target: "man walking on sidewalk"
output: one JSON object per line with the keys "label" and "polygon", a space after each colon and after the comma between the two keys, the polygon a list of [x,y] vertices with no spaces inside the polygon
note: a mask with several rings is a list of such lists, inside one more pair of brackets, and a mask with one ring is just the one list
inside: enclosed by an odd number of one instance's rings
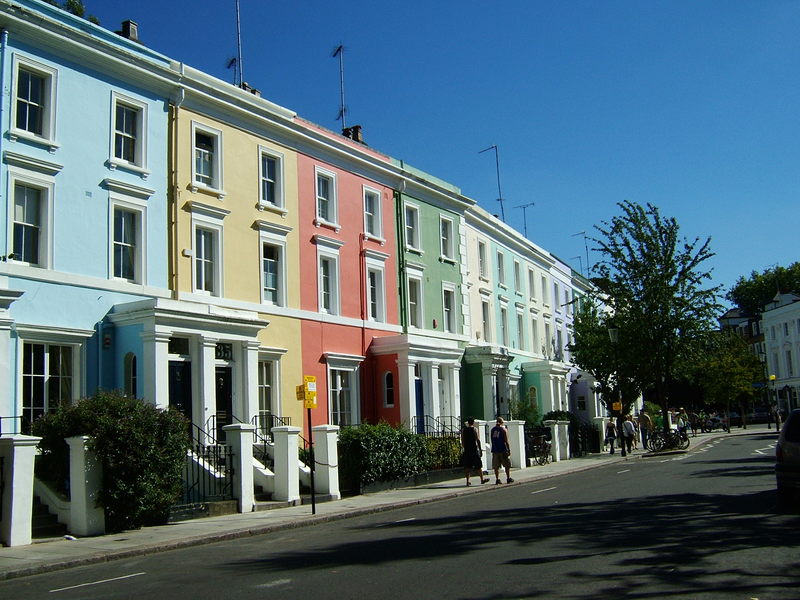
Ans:
{"label": "man walking on sidewalk", "polygon": [[499,474],[501,466],[504,468],[506,476],[506,483],[511,483],[514,481],[510,476],[510,447],[507,430],[502,417],[498,417],[495,424],[490,433],[492,457],[492,464],[496,477],[496,484],[501,484],[500,476]]}

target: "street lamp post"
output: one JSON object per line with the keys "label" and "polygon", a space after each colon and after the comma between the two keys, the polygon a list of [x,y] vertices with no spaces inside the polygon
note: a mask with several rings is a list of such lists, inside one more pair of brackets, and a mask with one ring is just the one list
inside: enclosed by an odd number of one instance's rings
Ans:
{"label": "street lamp post", "polygon": [[609,338],[613,348],[615,379],[615,400],[612,406],[612,413],[615,407],[618,412],[617,419],[617,435],[620,442],[621,456],[626,458],[626,447],[622,423],[622,409],[619,370],[617,351],[617,346],[619,339],[619,329],[614,327],[608,327]]}

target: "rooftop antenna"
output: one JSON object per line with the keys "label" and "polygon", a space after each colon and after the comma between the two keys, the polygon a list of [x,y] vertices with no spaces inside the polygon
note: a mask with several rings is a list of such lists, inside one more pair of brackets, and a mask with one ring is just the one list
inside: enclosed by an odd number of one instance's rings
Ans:
{"label": "rooftop antenna", "polygon": [[580,270],[580,271],[583,276],[583,266],[582,257],[579,255],[578,255],[574,257],[569,258],[571,259],[569,260],[573,260],[577,258],[579,260]]}
{"label": "rooftop antenna", "polygon": [[[583,237],[585,249],[587,263],[587,272],[590,266],[589,259],[588,246],[586,233],[585,231],[581,231],[572,235],[571,237],[576,237],[574,236],[582,235]],[[583,271],[582,269],[582,273],[583,275]]]}
{"label": "rooftop antenna", "polygon": [[340,107],[337,120],[341,119],[342,123],[342,129],[346,129],[346,118],[347,108],[345,102],[344,79],[344,65],[343,61],[344,51],[344,47],[341,43],[331,52],[331,57],[339,57],[340,85]]}
{"label": "rooftop antenna", "polygon": [[517,208],[522,208],[523,210],[524,232],[525,237],[527,238],[528,237],[527,226],[526,209],[529,207],[535,206],[535,202],[530,202],[525,204],[517,206]]}
{"label": "rooftop antenna", "polygon": [[499,158],[499,153],[497,145],[493,145],[479,152],[480,153],[486,152],[493,149],[495,151],[496,163],[497,184],[498,188],[498,197],[497,201],[500,203],[501,213],[501,218],[503,222],[505,222],[504,207],[504,200],[502,196],[501,189],[500,181]]}
{"label": "rooftop antenna", "polygon": [[[237,54],[236,65],[238,72],[239,85],[241,86],[244,82],[243,75],[242,47],[241,40],[240,13],[239,7],[240,5],[239,0],[235,0],[237,33]],[[229,67],[234,66],[229,63]]]}

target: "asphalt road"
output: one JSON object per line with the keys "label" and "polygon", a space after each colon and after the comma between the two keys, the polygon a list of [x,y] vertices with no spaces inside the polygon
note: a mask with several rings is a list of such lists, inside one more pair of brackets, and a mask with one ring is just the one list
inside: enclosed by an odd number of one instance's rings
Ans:
{"label": "asphalt road", "polygon": [[474,599],[541,598],[589,599],[604,598],[682,598],[745,599],[800,598],[800,518],[797,511],[778,513],[774,488],[774,435],[758,433],[724,438],[688,455],[633,460],[543,481],[499,487],[455,499],[262,536],[1,582],[0,598],[106,599],[131,598],[205,599],[296,598],[301,599],[434,598]]}

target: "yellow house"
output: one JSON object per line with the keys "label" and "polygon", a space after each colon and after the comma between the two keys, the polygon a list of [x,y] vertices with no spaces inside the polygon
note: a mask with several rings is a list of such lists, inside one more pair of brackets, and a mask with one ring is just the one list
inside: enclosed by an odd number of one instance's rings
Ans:
{"label": "yellow house", "polygon": [[299,269],[296,152],[278,140],[292,138],[294,113],[265,100],[251,90],[238,88],[182,65],[182,86],[170,107],[170,277],[174,298],[174,313],[164,317],[169,404],[182,411],[211,438],[219,439],[223,425],[235,422],[255,423],[265,431],[278,424],[302,425],[302,403],[295,400],[294,385],[302,382],[298,276]]}

